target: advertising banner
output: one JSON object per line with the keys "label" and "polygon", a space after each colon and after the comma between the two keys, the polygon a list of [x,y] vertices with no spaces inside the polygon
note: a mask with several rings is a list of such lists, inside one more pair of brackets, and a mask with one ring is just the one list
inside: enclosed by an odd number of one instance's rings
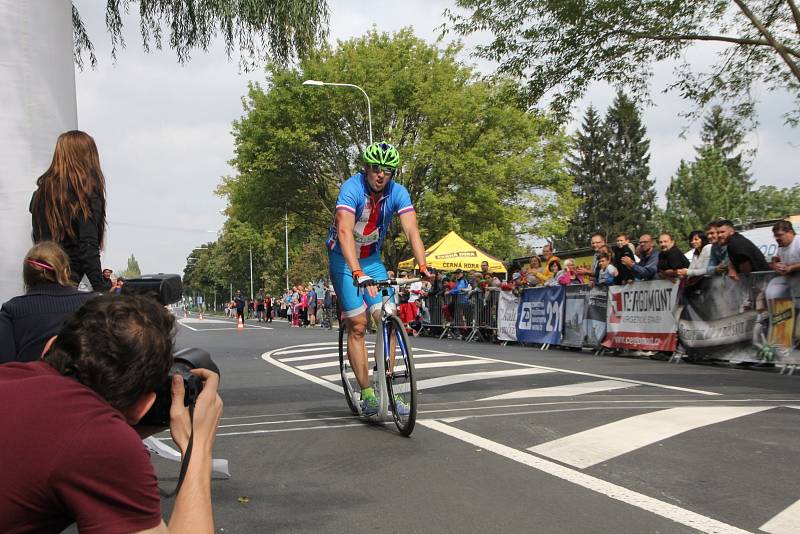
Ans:
{"label": "advertising banner", "polygon": [[561,344],[565,293],[565,287],[559,286],[526,289],[521,295],[517,316],[517,323],[516,328],[517,340],[526,343]]}
{"label": "advertising banner", "polygon": [[498,331],[497,336],[499,340],[508,341],[517,341],[516,330],[516,323],[519,300],[511,291],[499,291],[498,312]]}
{"label": "advertising banner", "polygon": [[687,354],[693,358],[721,360],[733,363],[769,363],[776,362],[794,364],[800,362],[800,353],[797,348],[798,336],[795,318],[797,301],[793,297],[791,280],[771,273],[755,273],[747,275],[740,275],[738,281],[726,276],[705,277],[696,280],[684,290],[678,323],[679,338]]}
{"label": "advertising banner", "polygon": [[677,344],[677,326],[674,314],[677,304],[679,284],[666,280],[654,280],[656,281],[638,282],[626,285],[609,287],[609,293],[607,311],[607,333],[603,345],[610,348],[620,348],[653,351],[674,351]]}
{"label": "advertising banner", "polygon": [[579,348],[583,346],[586,335],[586,323],[585,318],[587,309],[589,290],[588,285],[570,285],[566,287],[564,311],[564,317],[563,338],[560,345]]}
{"label": "advertising banner", "polygon": [[606,327],[608,292],[607,287],[593,287],[588,293],[585,314],[585,345],[591,347],[600,347],[606,335]]}

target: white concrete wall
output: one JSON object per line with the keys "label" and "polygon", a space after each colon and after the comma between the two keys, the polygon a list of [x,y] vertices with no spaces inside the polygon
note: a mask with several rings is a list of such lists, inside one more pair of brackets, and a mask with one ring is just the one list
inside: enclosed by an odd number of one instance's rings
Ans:
{"label": "white concrete wall", "polygon": [[31,221],[28,209],[36,178],[46,170],[50,163],[56,139],[60,133],[77,128],[77,114],[70,0],[0,0],[0,303],[22,291],[21,269],[24,254],[31,245]]}

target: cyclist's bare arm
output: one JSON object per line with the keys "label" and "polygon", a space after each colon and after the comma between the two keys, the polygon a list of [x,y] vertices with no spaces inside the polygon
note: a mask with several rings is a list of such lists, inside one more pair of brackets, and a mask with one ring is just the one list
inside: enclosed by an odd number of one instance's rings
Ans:
{"label": "cyclist's bare arm", "polygon": [[425,250],[419,231],[416,214],[413,210],[400,215],[399,217],[402,229],[411,247],[413,255],[418,265],[426,265]]}

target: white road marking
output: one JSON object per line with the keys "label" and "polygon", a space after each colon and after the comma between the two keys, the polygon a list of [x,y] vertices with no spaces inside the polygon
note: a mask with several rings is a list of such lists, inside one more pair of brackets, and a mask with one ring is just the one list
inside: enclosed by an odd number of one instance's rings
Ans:
{"label": "white road marking", "polygon": [[216,437],[228,436],[249,435],[288,432],[327,429],[334,429],[360,426],[364,426],[364,422],[357,422],[338,425],[326,425],[306,427],[299,427],[280,429],[270,429],[249,431],[222,433],[218,433]]}
{"label": "white road marking", "polygon": [[191,318],[187,318],[179,319],[179,322],[186,324],[186,323],[193,324],[202,324],[206,323],[211,324],[230,324],[230,321],[221,320],[215,319],[207,319]]}
{"label": "white road marking", "polygon": [[723,394],[709,391],[687,388],[625,378],[571,370],[537,365],[494,358],[454,353],[454,355],[472,358],[479,358],[521,367],[533,368],[545,370],[552,372],[558,372],[604,379],[615,380],[637,384],[652,386],[660,388],[697,394],[711,396],[718,396]]}
{"label": "white road marking", "polygon": [[[492,362],[483,362],[479,360],[453,360],[455,361],[435,362],[416,364],[416,369],[447,367],[453,367],[479,365],[483,363],[494,363]],[[318,369],[328,367],[339,367],[338,358],[336,361],[311,364],[309,364],[296,367],[301,370],[305,370]],[[322,377],[329,380],[332,375]],[[339,373],[334,376],[339,378]]]}
{"label": "white road marking", "polygon": [[269,421],[264,421],[252,423],[240,423],[224,425],[219,425],[218,428],[229,428],[253,426],[268,425],[275,425],[292,423],[313,422],[331,420],[352,419],[353,416],[336,416],[334,417],[304,418],[287,420]]}
{"label": "white road marking", "polygon": [[[334,342],[316,343],[307,345],[300,345],[297,347],[308,347],[306,348],[294,348],[277,350],[273,352],[273,356],[277,356],[310,352],[334,348],[338,350],[338,342]],[[314,345],[314,346],[309,348],[310,345]]]}
{"label": "white road marking", "polygon": [[272,358],[273,351],[262,354],[262,359],[288,372],[312,382],[320,385],[338,393],[344,395],[341,383],[335,384],[300,370]]}
{"label": "white road marking", "polygon": [[[214,331],[233,330],[239,330],[238,327],[232,326],[234,327],[212,328],[203,328],[199,329],[191,328],[193,331],[202,332]],[[269,330],[274,330],[270,327],[266,327],[251,325],[246,325],[242,330],[262,329]]]}
{"label": "white road marking", "polygon": [[[303,370],[328,367],[334,367],[339,365],[338,360],[339,352],[327,353],[315,355],[300,356],[287,358],[283,358],[279,360],[285,363],[290,362],[311,360],[336,357],[336,359],[331,362],[298,366],[298,368]],[[447,353],[420,354],[418,353],[414,355],[414,360],[429,358],[452,356],[451,354]],[[315,365],[318,367],[313,367],[309,365]]]}
{"label": "white road marking", "polygon": [[520,376],[528,375],[549,373],[551,371],[536,369],[511,369],[507,370],[479,372],[446,376],[421,380],[417,380],[417,390],[427,389],[480,380]]}
{"label": "white road marking", "polygon": [[479,399],[481,401],[509,400],[527,398],[550,397],[568,397],[626,388],[637,387],[638,384],[613,380],[602,380],[598,381],[587,382],[558,386],[528,389],[508,393]]}
{"label": "white road marking", "polygon": [[184,322],[179,321],[178,323],[182,326],[196,332],[199,330],[188,325],[183,323]]}
{"label": "white road marking", "polygon": [[775,516],[758,529],[771,534],[795,534],[800,532],[800,499]]}
{"label": "white road marking", "polygon": [[337,352],[329,352],[318,354],[299,356],[284,358],[280,360],[285,363],[290,362],[303,361],[307,361],[317,359],[321,359],[335,357],[338,365],[338,358],[339,354],[337,350]]}
{"label": "white road marking", "polygon": [[584,431],[549,442],[528,448],[530,451],[579,468],[585,468],[688,431],[698,428],[771,409],[771,407],[721,406],[709,407],[680,407],[657,411],[628,418]]}
{"label": "white road marking", "polygon": [[718,534],[743,534],[747,532],[736,527],[714,519],[628,489],[547,460],[464,431],[434,420],[418,420],[417,424],[443,433],[452,437],[520,463],[579,486],[657,515],[702,532]]}

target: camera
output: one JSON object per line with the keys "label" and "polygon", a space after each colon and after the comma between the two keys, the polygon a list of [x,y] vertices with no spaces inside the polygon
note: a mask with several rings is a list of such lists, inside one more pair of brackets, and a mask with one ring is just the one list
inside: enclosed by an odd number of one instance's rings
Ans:
{"label": "camera", "polygon": [[[220,375],[219,367],[213,362],[208,352],[198,348],[186,348],[177,352],[173,355],[174,360],[167,379],[156,391],[156,399],[153,405],[140,421],[138,425],[143,426],[168,427],[170,422],[170,408],[172,403],[171,390],[171,383],[173,375],[180,375],[183,379],[185,392],[184,399],[184,405],[188,407],[194,405],[203,387],[202,379],[191,373],[191,369],[208,369]],[[144,275],[133,279],[127,280],[122,290],[122,294],[135,294],[149,296],[156,299],[160,303],[164,305],[172,304],[181,300],[182,296],[182,283],[179,274],[160,274]]]}
{"label": "camera", "polygon": [[220,372],[216,364],[212,360],[209,353],[199,348],[186,348],[175,353],[174,362],[169,372],[168,378],[159,388],[156,392],[156,400],[150,409],[140,421],[138,425],[149,426],[168,427],[170,422],[170,408],[172,403],[171,390],[171,383],[173,375],[178,375],[183,378],[185,391],[184,398],[184,405],[188,407],[194,404],[203,387],[202,379],[189,371],[193,369],[207,369],[219,374]]}

